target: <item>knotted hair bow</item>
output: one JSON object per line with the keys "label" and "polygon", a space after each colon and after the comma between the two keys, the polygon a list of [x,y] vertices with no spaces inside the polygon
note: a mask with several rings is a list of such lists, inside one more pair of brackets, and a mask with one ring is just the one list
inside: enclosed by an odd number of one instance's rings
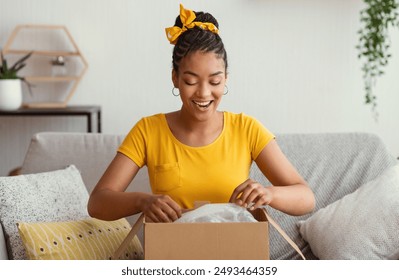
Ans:
{"label": "knotted hair bow", "polygon": [[205,22],[207,23],[202,22],[194,21],[196,17],[195,13],[191,10],[184,9],[183,5],[181,3],[180,6],[180,18],[183,26],[181,28],[177,26],[169,27],[170,28],[165,28],[167,38],[170,42],[171,44],[175,45],[180,35],[189,29],[193,28],[196,26],[200,27],[201,29],[208,30],[216,34],[218,34],[218,29],[213,23]]}

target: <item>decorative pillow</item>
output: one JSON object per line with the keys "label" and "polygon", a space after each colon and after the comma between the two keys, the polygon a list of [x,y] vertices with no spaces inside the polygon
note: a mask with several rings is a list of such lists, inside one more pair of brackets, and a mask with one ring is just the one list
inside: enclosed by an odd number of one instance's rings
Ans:
{"label": "decorative pillow", "polygon": [[28,222],[59,221],[83,219],[88,217],[87,209],[88,193],[80,174],[76,167],[72,165],[64,169],[48,172],[10,177],[0,177],[0,218],[3,228],[10,259],[26,259],[25,249],[19,236],[16,223],[20,221]]}
{"label": "decorative pillow", "polygon": [[[99,260],[110,259],[113,254],[119,247],[129,232],[131,228],[127,220],[123,219],[112,221],[104,221],[92,218],[83,220],[75,221],[44,223],[19,223],[18,229],[29,259],[42,260],[62,259],[63,260]],[[121,256],[122,259],[143,259],[143,250],[140,242],[136,235],[125,251]]]}
{"label": "decorative pillow", "polygon": [[303,238],[308,242],[313,253],[320,259],[356,259],[360,260],[377,259],[398,259],[399,253],[399,164],[388,169],[380,176],[362,186],[354,192],[345,196],[341,199],[318,211],[307,220],[299,222],[299,231]]}

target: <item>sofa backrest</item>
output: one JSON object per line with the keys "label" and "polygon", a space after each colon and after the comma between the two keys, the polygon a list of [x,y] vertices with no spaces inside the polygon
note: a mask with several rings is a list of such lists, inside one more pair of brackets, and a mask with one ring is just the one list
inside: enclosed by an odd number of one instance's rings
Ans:
{"label": "sofa backrest", "polygon": [[[24,160],[21,170],[21,174],[26,174],[50,171],[58,169],[62,169],[73,163],[80,171],[83,180],[89,193],[90,193],[114,157],[119,146],[124,139],[124,135],[118,135],[91,133],[48,132],[42,132],[33,136]],[[151,192],[147,172],[145,166],[139,172],[134,180],[128,189],[143,192]]]}

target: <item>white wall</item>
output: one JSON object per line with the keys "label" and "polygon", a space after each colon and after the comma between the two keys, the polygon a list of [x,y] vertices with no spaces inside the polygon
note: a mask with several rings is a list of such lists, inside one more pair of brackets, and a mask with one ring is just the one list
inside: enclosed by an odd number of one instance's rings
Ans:
{"label": "white wall", "polygon": [[[309,132],[341,132],[364,131],[378,134],[395,156],[399,155],[399,134],[398,130],[399,114],[399,82],[396,77],[399,72],[399,42],[398,29],[392,32],[393,58],[384,76],[377,83],[379,121],[375,123],[370,106],[364,105],[364,97],[361,68],[355,47],[358,39],[357,32],[360,26],[359,13],[364,4],[359,0],[219,0],[187,1],[182,1],[187,8],[209,11],[218,18],[222,37],[228,51],[230,66],[229,93],[224,99],[220,109],[255,115],[274,133]],[[129,0],[0,0],[0,47],[3,46],[15,25],[27,23],[54,24],[66,25],[89,63],[89,69],[69,104],[97,104],[103,107],[103,133],[126,133],[140,117],[154,113],[175,110],[180,107],[180,100],[171,94],[172,84],[170,79],[172,47],[165,38],[164,28],[173,25],[181,1],[171,0],[134,1]],[[41,126],[34,122],[0,118],[0,161],[4,163],[5,153],[13,150],[14,158],[8,161],[9,165],[18,165],[26,148],[4,136],[16,125],[21,133],[30,133],[35,129],[27,129],[23,126]],[[67,130],[76,125],[76,130],[83,130],[67,118],[58,128]]]}

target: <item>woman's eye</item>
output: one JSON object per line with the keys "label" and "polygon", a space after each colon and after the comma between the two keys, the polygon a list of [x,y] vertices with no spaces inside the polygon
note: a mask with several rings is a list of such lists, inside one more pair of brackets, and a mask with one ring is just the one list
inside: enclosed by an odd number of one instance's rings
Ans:
{"label": "woman's eye", "polygon": [[218,82],[210,82],[210,84],[215,86],[220,85],[220,81],[216,81]]}
{"label": "woman's eye", "polygon": [[185,84],[190,85],[195,85],[196,84],[195,81],[185,81]]}

